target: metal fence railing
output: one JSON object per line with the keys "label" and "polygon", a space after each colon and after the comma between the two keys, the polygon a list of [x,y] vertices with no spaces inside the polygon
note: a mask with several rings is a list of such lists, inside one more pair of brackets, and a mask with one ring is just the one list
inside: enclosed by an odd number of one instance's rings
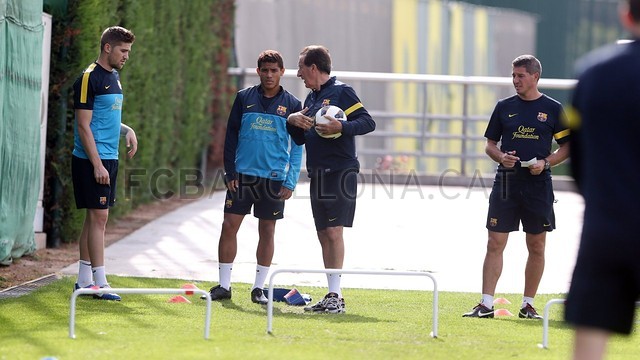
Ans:
{"label": "metal fence railing", "polygon": [[[340,71],[332,71],[332,75],[354,87],[378,125],[376,131],[358,139],[358,153],[363,169],[386,169],[404,166],[417,173],[430,174],[452,171],[463,176],[469,176],[478,171],[491,171],[496,166],[485,156],[483,132],[490,115],[490,110],[479,113],[472,109],[471,103],[477,104],[479,95],[491,94],[483,97],[486,103],[485,109],[492,109],[498,99],[513,94],[512,79],[508,77],[466,76]],[[405,86],[411,84],[421,100],[415,107],[415,111],[397,111],[391,98],[397,95],[395,86]],[[286,70],[282,81],[286,88],[301,99],[309,92],[300,80],[296,79],[296,69]],[[259,82],[255,68],[229,68],[228,74],[238,77],[238,87],[245,87]],[[577,81],[569,79],[543,79],[539,83],[540,89],[571,90]],[[450,112],[432,111],[429,103],[436,101],[438,91],[445,94],[439,98],[446,102],[455,97],[446,107]],[[385,157],[391,158],[391,165],[385,163]],[[396,164],[399,158],[404,164]],[[397,125],[404,122],[407,126]]]}

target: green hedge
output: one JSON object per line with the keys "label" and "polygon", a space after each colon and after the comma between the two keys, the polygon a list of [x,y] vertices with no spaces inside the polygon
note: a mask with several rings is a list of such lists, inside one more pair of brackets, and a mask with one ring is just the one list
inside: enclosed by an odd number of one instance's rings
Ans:
{"label": "green hedge", "polygon": [[125,99],[123,107],[123,122],[135,129],[139,143],[138,152],[133,159],[126,159],[124,139],[121,140],[117,203],[111,212],[111,218],[121,216],[140,204],[181,193],[186,185],[191,186],[201,167],[203,149],[220,146],[212,141],[211,134],[225,125],[233,90],[226,72],[231,56],[231,42],[234,6],[233,0],[146,1],[134,0],[69,0],[65,9],[60,9],[58,0],[45,1],[45,12],[48,4],[54,16],[48,126],[46,184],[46,226],[49,237],[49,246],[75,241],[81,228],[84,212],[75,209],[70,173],[70,164],[73,136],[72,84],[86,66],[98,58],[100,33],[108,26],[119,25],[131,29],[136,37],[129,60],[120,73]]}

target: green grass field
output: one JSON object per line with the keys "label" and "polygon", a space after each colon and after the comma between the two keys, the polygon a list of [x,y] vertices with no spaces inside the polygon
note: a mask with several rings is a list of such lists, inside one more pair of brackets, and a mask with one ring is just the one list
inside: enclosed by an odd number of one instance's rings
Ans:
{"label": "green grass field", "polygon": [[[190,295],[191,303],[168,303],[173,295],[122,295],[123,302],[100,301],[89,298],[78,298],[75,329],[76,339],[69,339],[69,301],[74,279],[67,276],[22,297],[0,300],[0,359],[41,359],[47,357],[62,359],[248,359],[256,358],[287,359],[514,359],[566,359],[570,357],[572,331],[563,323],[561,306],[552,307],[550,319],[549,350],[540,349],[537,345],[542,339],[542,321],[518,319],[517,314],[521,299],[520,295],[496,294],[511,300],[513,304],[499,305],[517,316],[491,319],[468,319],[460,316],[478,301],[479,294],[443,292],[439,293],[439,338],[431,339],[433,293],[429,291],[411,291],[343,289],[348,313],[338,315],[306,314],[301,307],[274,303],[273,334],[266,334],[266,308],[249,302],[250,284],[234,284],[234,297],[232,301],[212,303],[210,339],[204,340],[205,301]],[[166,288],[180,288],[186,281],[177,280],[119,277],[112,276],[113,287]],[[609,359],[637,359],[640,340],[635,336],[614,338],[609,347]],[[299,287],[300,292],[311,294],[315,301],[323,296],[326,289]],[[540,312],[548,300],[562,295],[538,295],[536,305]],[[196,283],[203,290],[212,284]]]}

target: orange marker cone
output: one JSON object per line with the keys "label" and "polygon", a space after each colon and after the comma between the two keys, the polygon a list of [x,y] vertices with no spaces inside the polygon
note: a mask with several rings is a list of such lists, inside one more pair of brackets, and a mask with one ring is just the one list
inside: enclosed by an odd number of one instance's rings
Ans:
{"label": "orange marker cone", "polygon": [[[181,286],[181,289],[198,289],[198,287],[194,284],[190,283],[186,283]],[[188,295],[192,295],[195,293],[192,291],[186,291],[185,294]]]}
{"label": "orange marker cone", "polygon": [[189,300],[183,296],[179,295],[177,296],[175,296],[168,300],[169,303],[191,303],[190,300]]}
{"label": "orange marker cone", "polygon": [[496,304],[511,304],[511,302],[505,298],[496,298],[493,303]]}
{"label": "orange marker cone", "polygon": [[496,309],[494,313],[494,316],[514,316],[509,310],[505,309]]}

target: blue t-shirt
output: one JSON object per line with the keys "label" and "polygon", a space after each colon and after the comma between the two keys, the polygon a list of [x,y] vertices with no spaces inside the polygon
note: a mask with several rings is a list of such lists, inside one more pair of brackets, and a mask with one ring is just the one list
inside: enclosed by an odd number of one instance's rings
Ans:
{"label": "blue t-shirt", "polygon": [[[100,158],[106,160],[117,160],[120,134],[123,94],[117,70],[108,71],[96,63],[92,63],[75,82],[73,86],[74,92],[74,109],[92,110],[92,116],[90,126],[96,145],[97,150]],[[73,155],[84,159],[88,158],[78,133],[77,118],[74,128],[74,146]]]}
{"label": "blue t-shirt", "polygon": [[224,159],[225,175],[227,180],[237,179],[239,173],[283,182],[283,186],[294,190],[298,180],[302,155],[302,147],[294,143],[287,131],[286,124],[287,116],[302,109],[301,101],[281,87],[277,95],[271,98],[265,98],[260,84],[241,90],[237,94],[228,119],[224,150]]}

